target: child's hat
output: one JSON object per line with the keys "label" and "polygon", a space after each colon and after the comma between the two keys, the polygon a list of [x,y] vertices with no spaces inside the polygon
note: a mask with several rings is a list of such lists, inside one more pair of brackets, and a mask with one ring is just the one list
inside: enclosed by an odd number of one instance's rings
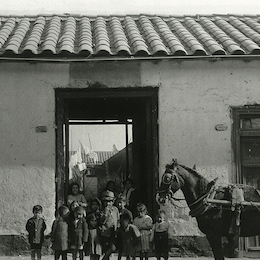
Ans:
{"label": "child's hat", "polygon": [[109,201],[113,201],[115,198],[114,193],[111,191],[107,190],[103,192],[102,197],[101,199],[104,200]]}

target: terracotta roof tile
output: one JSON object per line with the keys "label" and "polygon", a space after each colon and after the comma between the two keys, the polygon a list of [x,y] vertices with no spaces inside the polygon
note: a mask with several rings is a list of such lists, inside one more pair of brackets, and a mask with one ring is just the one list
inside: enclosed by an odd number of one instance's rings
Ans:
{"label": "terracotta roof tile", "polygon": [[243,54],[245,53],[236,42],[229,37],[223,30],[212,21],[209,19],[205,17],[201,17],[201,20],[200,18],[201,23],[208,31],[223,47],[223,49],[225,49],[227,53],[232,54]]}
{"label": "terracotta roof tile", "polygon": [[222,27],[224,31],[243,47],[246,53],[251,54],[257,52],[260,54],[260,49],[258,45],[253,41],[249,38],[244,35],[244,34],[234,27],[233,27],[232,23],[238,25],[238,21],[233,19],[232,15],[229,19],[229,22],[228,22],[224,19],[220,17],[216,17],[215,20],[216,20],[216,24]]}
{"label": "terracotta roof tile", "polygon": [[246,55],[260,55],[260,25],[258,16],[217,15],[201,16],[157,16],[141,15],[133,16],[129,15],[125,16],[104,16],[92,17],[64,14],[66,15],[46,15],[17,17],[11,16],[4,16],[0,17],[0,56],[4,55],[6,57],[20,56],[25,57],[29,56],[40,57],[72,56],[84,58],[106,56],[121,56],[126,57],[145,56],[207,56]]}
{"label": "terracotta roof tile", "polygon": [[189,48],[187,52],[191,55],[205,55],[207,54],[205,49],[193,35],[179,20],[175,18],[171,18],[168,23],[170,27],[170,29],[178,35],[183,44],[184,44]]}

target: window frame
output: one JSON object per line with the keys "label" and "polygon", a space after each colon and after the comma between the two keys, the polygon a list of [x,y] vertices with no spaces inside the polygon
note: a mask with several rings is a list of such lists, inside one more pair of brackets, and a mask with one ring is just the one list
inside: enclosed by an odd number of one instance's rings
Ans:
{"label": "window frame", "polygon": [[244,106],[242,107],[232,107],[232,120],[233,118],[232,135],[233,157],[234,165],[233,170],[232,181],[236,183],[243,183],[243,178],[241,169],[242,165],[241,158],[241,137],[245,136],[250,137],[259,137],[260,135],[260,129],[248,129],[244,130],[240,128],[240,121],[243,116],[259,116],[260,118],[260,106]]}

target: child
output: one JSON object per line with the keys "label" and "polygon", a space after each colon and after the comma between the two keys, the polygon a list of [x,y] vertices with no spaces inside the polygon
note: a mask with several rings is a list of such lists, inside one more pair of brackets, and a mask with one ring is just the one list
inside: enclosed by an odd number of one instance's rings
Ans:
{"label": "child", "polygon": [[102,249],[105,255],[104,255],[103,259],[107,260],[110,256],[115,250],[116,248],[115,244],[116,235],[115,233],[119,224],[119,214],[118,209],[114,206],[113,205],[115,197],[114,198],[114,193],[111,191],[107,191],[103,193],[102,202],[102,208],[100,216],[101,232],[101,237]]}
{"label": "child", "polygon": [[124,206],[128,209],[135,215],[135,210],[138,199],[137,196],[137,191],[135,187],[135,182],[130,178],[128,178],[124,181],[123,182],[124,187],[123,194],[124,198],[125,196],[126,202],[126,206]]}
{"label": "child", "polygon": [[150,241],[153,241],[154,243],[155,249],[155,253],[157,260],[160,260],[161,256],[162,258],[163,256],[164,260],[168,260],[168,236],[169,224],[167,220],[166,222],[166,216],[165,211],[159,211],[156,218],[156,223],[154,223],[152,230],[152,235],[151,233]]}
{"label": "child", "polygon": [[101,206],[102,205],[100,200],[96,197],[92,197],[94,198],[91,198],[89,205],[87,209],[88,210],[87,213],[89,214],[94,213],[96,216],[97,217],[99,218]]}
{"label": "child", "polygon": [[87,203],[86,199],[84,195],[80,193],[80,187],[78,183],[76,182],[72,182],[70,186],[70,193],[67,198],[67,204],[69,208],[70,206],[70,205],[73,201],[77,201],[79,205],[83,207],[87,207]]}
{"label": "child", "polygon": [[74,220],[75,219],[74,214],[75,209],[79,206],[78,202],[77,201],[73,201],[70,205],[69,210],[69,214],[68,221],[70,222]]}
{"label": "child", "polygon": [[83,207],[79,206],[75,209],[74,214],[74,220],[70,219],[68,232],[69,234],[69,241],[70,247],[72,254],[72,260],[76,260],[77,256],[78,253],[79,255],[80,260],[83,260],[84,255],[83,253],[83,249],[84,245],[88,240],[88,226],[84,217],[85,213],[85,211]]}
{"label": "child", "polygon": [[42,216],[43,207],[39,205],[35,205],[33,208],[33,212],[34,216],[27,221],[26,226],[26,230],[28,231],[29,235],[29,240],[31,251],[31,259],[34,260],[37,254],[37,259],[40,260],[41,258],[41,250],[44,239],[44,232],[46,228],[46,224]]}
{"label": "child", "polygon": [[115,201],[114,205],[118,208],[120,216],[120,219],[123,214],[128,214],[130,219],[130,223],[133,223],[133,215],[131,211],[126,208],[125,209],[126,200],[125,202],[125,197],[121,195],[119,195],[119,196]]}
{"label": "child", "polygon": [[141,245],[140,256],[140,260],[144,260],[142,259],[145,258],[145,260],[148,260],[148,253],[151,249],[150,237],[151,233],[152,225],[153,227],[152,219],[148,214],[147,209],[145,205],[141,203],[138,203],[137,206],[136,211],[137,209],[137,216],[134,220],[134,225],[136,225],[139,230],[141,234]]}
{"label": "child", "polygon": [[95,213],[92,213],[87,216],[87,220],[89,231],[88,241],[85,246],[85,251],[86,255],[90,255],[90,260],[99,260],[99,259],[102,254],[102,250],[100,242],[100,230],[98,224],[98,219]]}
{"label": "child", "polygon": [[137,227],[130,222],[131,220],[129,214],[126,213],[121,215],[120,220],[120,227],[118,230],[118,260],[120,260],[122,256],[126,256],[126,260],[130,260],[132,256],[132,260],[134,260],[136,256],[136,252],[141,250],[141,242],[137,239],[141,236],[140,232]]}
{"label": "child", "polygon": [[69,209],[65,206],[64,205],[59,207],[58,212],[59,215],[56,220],[54,220],[52,227],[51,237],[53,243],[52,248],[54,251],[54,259],[57,260],[62,256],[62,260],[66,260],[67,259],[68,241],[68,227],[67,218],[69,214]]}

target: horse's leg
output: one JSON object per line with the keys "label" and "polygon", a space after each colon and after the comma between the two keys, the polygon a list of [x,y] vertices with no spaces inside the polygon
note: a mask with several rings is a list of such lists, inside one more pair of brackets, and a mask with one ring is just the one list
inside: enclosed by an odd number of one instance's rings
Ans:
{"label": "horse's leg", "polygon": [[226,249],[227,255],[225,256],[230,257],[237,257],[238,255],[239,238],[240,234],[240,227],[236,227],[235,232],[232,234],[227,235],[228,244],[227,242],[226,247]]}
{"label": "horse's leg", "polygon": [[212,234],[214,233],[210,234],[206,234],[206,236],[212,249],[215,260],[224,260],[224,256],[222,246],[221,240],[221,236],[216,234]]}

